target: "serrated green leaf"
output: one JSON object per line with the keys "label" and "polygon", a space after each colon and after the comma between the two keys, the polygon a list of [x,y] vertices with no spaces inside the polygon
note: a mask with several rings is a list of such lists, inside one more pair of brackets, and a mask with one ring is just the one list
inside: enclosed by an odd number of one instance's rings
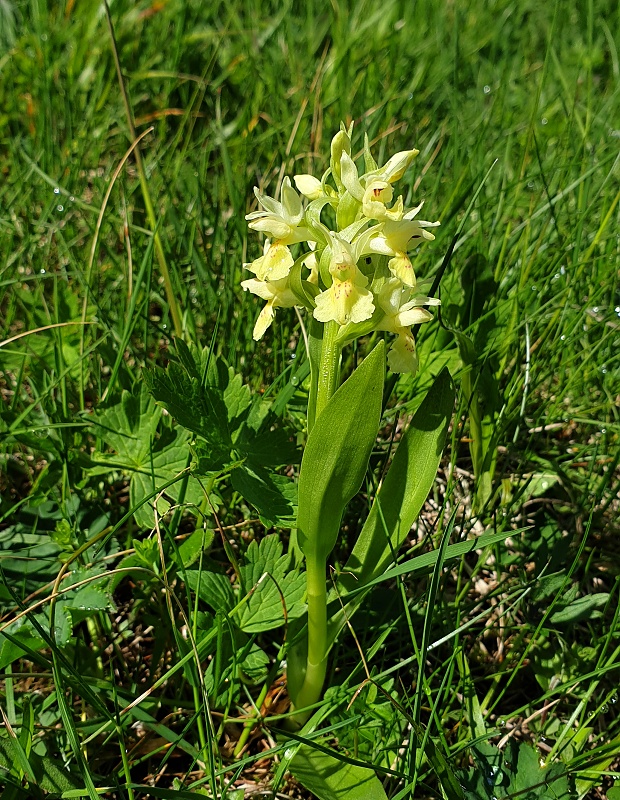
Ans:
{"label": "serrated green leaf", "polygon": [[230,611],[235,605],[235,599],[233,589],[227,576],[220,573],[216,573],[203,570],[188,570],[184,573],[184,577],[190,589],[194,592],[215,611],[222,610],[226,612]]}
{"label": "serrated green leaf", "polygon": [[[98,452],[93,455],[93,462],[106,463],[130,473],[130,500],[136,522],[141,528],[151,528],[154,523],[154,499],[148,503],[142,504],[146,497],[181,473],[189,464],[189,433],[181,429],[164,431],[159,438],[155,438],[160,411],[142,386],[136,396],[125,392],[120,403],[96,414],[92,420],[105,442],[115,450],[115,454]],[[195,478],[188,476],[184,500],[189,506],[201,504],[203,496],[201,486]],[[167,488],[166,493],[171,500],[179,499],[182,485],[181,481]],[[158,501],[158,514],[166,514],[170,503],[162,496]],[[91,473],[103,472],[101,468],[95,467]],[[110,426],[118,426],[113,431]]]}
{"label": "serrated green leaf", "polygon": [[107,408],[97,409],[91,417],[91,421],[106,444],[118,454],[121,462],[129,467],[142,467],[155,436],[161,412],[156,406],[144,385],[140,385],[133,393],[123,391],[120,402]]}
{"label": "serrated green leaf", "polygon": [[302,745],[290,763],[290,771],[300,783],[320,800],[387,800],[387,796],[374,771],[344,762],[329,754],[306,745]]}
{"label": "serrated green leaf", "polygon": [[226,408],[228,421],[231,422],[240,417],[247,411],[252,402],[251,394],[248,386],[243,384],[241,376],[234,373],[233,368],[229,369],[229,378],[228,383],[223,393],[224,404]]}
{"label": "serrated green leaf", "polygon": [[329,400],[310,432],[303,455],[299,481],[298,535],[300,545],[306,557],[322,563],[326,560],[336,541],[344,508],[360,489],[376,438],[380,421],[385,370],[384,345],[381,341]]}
{"label": "serrated green leaf", "polygon": [[219,449],[229,449],[232,443],[228,426],[228,416],[221,390],[202,384],[200,379],[191,376],[178,364],[171,363],[165,371],[158,369],[144,375],[152,395],[156,401],[164,406],[175,420],[188,430],[200,436]]}
{"label": "serrated green leaf", "polygon": [[270,660],[267,654],[257,645],[253,644],[249,652],[240,665],[243,672],[249,678],[254,681],[264,680],[267,677],[268,667]]}
{"label": "serrated green leaf", "polygon": [[276,628],[284,624],[286,618],[291,619],[300,616],[305,608],[303,601],[305,589],[305,575],[291,570],[291,556],[283,553],[282,543],[276,534],[264,537],[259,546],[254,540],[249,546],[244,564],[240,566],[241,579],[246,591],[254,590],[238,613],[237,618],[239,627],[247,633],[255,633]]}
{"label": "serrated green leaf", "polygon": [[294,524],[296,511],[297,489],[296,485],[291,479],[264,469],[247,464],[234,469],[231,474],[232,485],[244,498],[248,502],[256,508],[264,524],[268,527],[278,524],[291,528]]}
{"label": "serrated green leaf", "polygon": [[[154,498],[141,506],[142,501],[166,483],[182,473],[189,464],[189,433],[178,428],[175,431],[168,431],[159,440],[140,469],[133,472],[130,484],[130,501],[133,508],[139,506],[134,514],[137,524],[144,528],[152,528],[154,524]],[[178,483],[174,484],[166,489],[166,495],[173,500],[177,500],[180,496],[182,481],[187,481],[184,501],[190,508],[192,504],[199,506],[204,496],[200,483],[190,475],[180,479]],[[163,515],[168,511],[170,504],[164,497],[159,497],[157,509],[159,514]]]}
{"label": "serrated green leaf", "polygon": [[[277,467],[298,462],[297,448],[290,438],[286,431],[281,428],[271,429],[269,427],[256,431],[249,427],[244,425],[235,444],[235,448],[247,461],[253,468],[260,467]],[[266,427],[269,423],[268,419],[264,418],[262,422]]]}
{"label": "serrated green leaf", "polygon": [[92,586],[84,586],[78,590],[72,595],[68,601],[68,607],[70,611],[84,611],[105,610],[111,607],[111,601],[107,594],[102,590]]}

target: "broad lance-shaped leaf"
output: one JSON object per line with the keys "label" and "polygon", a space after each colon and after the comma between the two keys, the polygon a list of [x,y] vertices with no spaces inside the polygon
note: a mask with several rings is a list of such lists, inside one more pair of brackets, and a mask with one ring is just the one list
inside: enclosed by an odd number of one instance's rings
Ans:
{"label": "broad lance-shaped leaf", "polygon": [[392,463],[376,497],[357,541],[339,579],[340,589],[346,592],[358,588],[382,573],[393,560],[393,553],[398,551],[420,511],[435,480],[453,408],[455,393],[449,372],[445,368],[438,376],[412,420],[398,446]]}
{"label": "broad lance-shaped leaf", "polygon": [[329,400],[310,432],[302,460],[298,491],[298,523],[299,543],[306,557],[324,562],[335,545],[344,508],[360,489],[379,427],[385,369],[384,360],[384,345],[382,341],[377,346]]}

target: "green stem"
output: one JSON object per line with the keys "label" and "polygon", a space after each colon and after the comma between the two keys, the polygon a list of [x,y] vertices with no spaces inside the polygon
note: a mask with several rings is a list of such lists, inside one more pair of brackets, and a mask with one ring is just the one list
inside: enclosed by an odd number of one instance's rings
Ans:
{"label": "green stem", "polygon": [[318,379],[316,406],[316,420],[320,415],[327,403],[338,387],[340,376],[340,368],[341,348],[337,342],[337,335],[340,327],[336,321],[330,321],[325,324],[324,328]]}
{"label": "green stem", "polygon": [[[326,675],[327,657],[327,602],[326,579],[326,559],[318,557],[313,553],[306,556],[306,568],[308,632],[306,669],[302,686],[294,700],[294,704],[297,709],[302,709],[313,705],[320,699]],[[309,399],[309,408],[314,410],[314,419],[317,420],[340,383],[341,346],[337,343],[337,337],[340,327],[337,322],[331,321],[324,324],[316,387],[316,396]],[[295,715],[295,722],[303,724],[311,713],[307,712]],[[312,421],[309,414],[309,429]]]}
{"label": "green stem", "polygon": [[[320,699],[325,679],[327,662],[327,599],[325,569],[325,564],[318,559],[307,559],[306,579],[307,583],[308,627],[308,650],[305,677],[301,688],[295,700],[295,707],[302,709],[312,705]],[[309,716],[309,712],[305,714],[296,715],[297,720],[304,721]]]}

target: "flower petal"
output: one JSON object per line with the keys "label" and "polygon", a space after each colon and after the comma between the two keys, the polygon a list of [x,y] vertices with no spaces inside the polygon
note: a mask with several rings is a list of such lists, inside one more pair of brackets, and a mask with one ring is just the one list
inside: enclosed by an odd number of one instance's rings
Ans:
{"label": "flower petal", "polygon": [[267,301],[272,300],[275,296],[273,291],[268,283],[264,281],[255,279],[248,279],[241,282],[241,287],[246,291],[248,291],[258,296]]}
{"label": "flower petal", "polygon": [[415,373],[418,368],[418,357],[416,351],[414,338],[409,331],[404,331],[399,333],[398,337],[388,352],[388,365],[391,371],[395,373]]}
{"label": "flower petal", "polygon": [[281,193],[281,197],[285,220],[292,226],[298,225],[303,216],[303,209],[300,197],[292,186],[289,178],[285,177],[282,184]]}
{"label": "flower petal", "polygon": [[288,238],[291,234],[292,230],[291,226],[280,217],[272,214],[268,214],[263,212],[262,216],[249,222],[248,227],[257,231],[269,234],[275,239],[283,240]]}
{"label": "flower petal", "polygon": [[393,183],[401,179],[415,157],[419,154],[419,150],[413,149],[414,150],[402,151],[397,153],[389,159],[387,163],[379,170],[380,178],[389,182]]}
{"label": "flower petal", "polygon": [[274,309],[272,303],[268,302],[261,311],[256,321],[253,331],[253,339],[257,341],[261,338],[272,323],[275,315]]}
{"label": "flower petal", "polygon": [[337,321],[341,326],[351,322],[361,322],[371,318],[374,311],[373,295],[370,291],[356,284],[352,280],[342,281],[335,278],[330,288],[320,294],[315,298],[316,306],[312,315],[320,322]]}
{"label": "flower petal", "polygon": [[393,190],[390,184],[385,181],[374,180],[369,183],[364,192],[362,200],[362,210],[365,216],[371,219],[383,220],[386,216],[386,205],[392,201],[393,194]]}
{"label": "flower petal", "polygon": [[259,280],[268,280],[273,281],[287,277],[294,262],[294,260],[288,248],[284,245],[280,243],[272,243],[265,254],[246,267],[255,274]]}
{"label": "flower petal", "polygon": [[309,174],[294,175],[295,185],[300,193],[311,200],[318,199],[323,193],[321,181]]}
{"label": "flower petal", "polygon": [[416,277],[410,259],[403,253],[398,254],[388,262],[388,267],[394,276],[407,286],[414,287],[416,284]]}

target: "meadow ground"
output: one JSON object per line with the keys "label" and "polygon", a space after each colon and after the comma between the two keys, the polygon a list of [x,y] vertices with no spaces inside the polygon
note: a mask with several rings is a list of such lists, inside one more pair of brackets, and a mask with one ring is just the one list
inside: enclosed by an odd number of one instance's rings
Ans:
{"label": "meadow ground", "polygon": [[[0,707],[0,781],[7,797],[255,797],[384,798],[620,798],[620,679],[619,569],[620,234],[620,7],[610,0],[429,2],[222,2],[116,0],[109,5],[116,50],[103,3],[0,0]],[[353,123],[353,152],[358,156],[366,133],[380,165],[395,151],[416,147],[421,152],[400,184],[408,208],[424,200],[424,218],[442,223],[413,261],[418,278],[441,276],[441,313],[418,331],[419,373],[388,377],[383,424],[363,493],[349,506],[331,563],[337,574],[347,558],[390,450],[436,376],[447,365],[458,391],[450,432],[435,485],[395,562],[406,566],[375,587],[331,652],[327,690],[310,727],[290,732],[284,675],[288,620],[265,623],[265,612],[301,586],[288,552],[295,501],[277,482],[256,489],[241,480],[239,446],[220,470],[192,442],[192,397],[176,396],[177,414],[162,413],[149,393],[155,368],[186,359],[180,339],[211,351],[225,405],[253,396],[271,400],[278,477],[295,477],[306,433],[307,357],[299,317],[285,308],[260,342],[251,339],[259,301],[239,287],[262,245],[243,217],[256,209],[253,186],[273,195],[285,175],[326,170],[330,141],[342,122]],[[378,776],[366,791],[318,777],[326,770],[355,777],[365,764]],[[437,566],[418,557],[485,533],[492,543],[465,554],[443,550]],[[267,565],[288,587],[284,593],[253,589]],[[378,339],[375,333],[344,352],[345,374]],[[305,763],[294,757],[302,742],[313,742]],[[239,611],[243,588],[256,594]],[[227,365],[250,389],[228,378]],[[157,516],[149,505],[162,490]]]}

